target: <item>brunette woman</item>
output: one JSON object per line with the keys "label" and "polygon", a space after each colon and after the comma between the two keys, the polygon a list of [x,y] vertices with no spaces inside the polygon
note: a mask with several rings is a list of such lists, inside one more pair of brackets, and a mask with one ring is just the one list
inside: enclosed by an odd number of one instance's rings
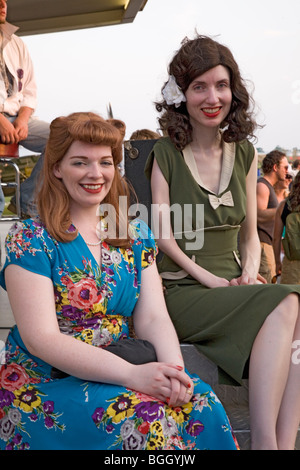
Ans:
{"label": "brunette woman", "polygon": [[[153,203],[158,212],[153,219],[160,220],[160,229],[155,231],[159,238],[158,243],[164,254],[159,270],[164,281],[167,306],[180,340],[193,343],[219,367],[221,381],[236,384],[249,375],[252,449],[294,449],[300,415],[300,368],[291,361],[292,343],[300,339],[299,286],[266,285],[259,276],[260,248],[257,232],[256,201],[257,157],[255,149],[250,140],[254,135],[256,125],[252,110],[252,101],[231,51],[225,46],[208,37],[198,36],[193,40],[185,39],[169,65],[169,77],[162,90],[163,101],[156,106],[161,115],[160,123],[165,136],[156,143],[146,166],[146,173],[151,179]],[[171,215],[166,217],[161,209],[169,206]],[[181,219],[174,209],[181,207]]]}

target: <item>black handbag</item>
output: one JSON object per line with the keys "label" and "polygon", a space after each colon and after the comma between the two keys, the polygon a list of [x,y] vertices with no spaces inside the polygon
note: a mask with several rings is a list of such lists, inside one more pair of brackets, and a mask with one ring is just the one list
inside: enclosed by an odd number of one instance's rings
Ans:
{"label": "black handbag", "polygon": [[[131,363],[136,365],[141,364],[152,362],[156,362],[157,358],[155,350],[153,346],[149,341],[132,338],[127,338],[114,343],[111,343],[109,346],[102,348],[118,356]],[[51,370],[51,379],[59,379],[64,378],[70,375],[60,370],[53,367]]]}

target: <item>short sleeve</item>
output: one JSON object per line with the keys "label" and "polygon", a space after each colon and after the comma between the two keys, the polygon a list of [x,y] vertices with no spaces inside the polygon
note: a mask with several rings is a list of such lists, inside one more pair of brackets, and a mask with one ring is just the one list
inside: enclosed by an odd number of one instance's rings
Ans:
{"label": "short sleeve", "polygon": [[255,155],[255,149],[252,143],[247,140],[244,140],[244,141],[238,144],[240,148],[239,152],[243,161],[243,162],[245,169],[246,175],[247,175],[250,169],[254,159]]}
{"label": "short sleeve", "polygon": [[162,173],[168,184],[170,183],[172,176],[172,172],[178,158],[182,158],[182,153],[175,149],[175,148],[171,141],[167,136],[158,140],[154,146],[150,154],[147,159],[144,170],[146,177],[150,180],[154,160],[155,158]]}
{"label": "short sleeve", "polygon": [[129,227],[130,233],[131,238],[133,242],[133,251],[135,252],[137,260],[141,266],[141,269],[144,269],[153,264],[156,258],[158,250],[154,236],[151,230],[145,222],[140,219],[136,219],[131,222]]}
{"label": "short sleeve", "polygon": [[31,219],[29,219],[23,222],[17,222],[11,227],[5,241],[6,257],[5,263],[0,275],[0,284],[5,290],[4,270],[10,265],[17,265],[29,271],[51,278],[51,266],[55,250],[54,243],[43,226],[39,223]]}

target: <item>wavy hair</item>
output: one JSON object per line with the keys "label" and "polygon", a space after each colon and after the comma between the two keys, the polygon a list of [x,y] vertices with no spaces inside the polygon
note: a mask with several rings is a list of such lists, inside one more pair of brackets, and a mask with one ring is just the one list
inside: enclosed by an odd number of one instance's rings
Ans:
{"label": "wavy hair", "polygon": [[[191,40],[186,38],[181,42],[181,47],[174,56],[169,66],[169,75],[173,75],[177,84],[181,89],[185,93],[191,83],[199,76],[211,69],[219,65],[226,67],[230,74],[230,83],[232,94],[232,102],[230,111],[226,119],[221,125],[221,129],[224,129],[223,136],[225,142],[238,142],[243,140],[248,137],[254,138],[254,132],[257,126],[254,118],[253,105],[253,101],[240,74],[239,68],[230,50],[225,46],[206,36],[198,35],[196,38]],[[177,108],[173,105],[168,105],[165,100],[156,103],[156,110],[163,115],[159,118],[159,123],[164,134],[168,134],[177,149],[182,150],[186,145],[192,141],[192,134],[193,130],[189,118],[188,111],[184,102]]]}
{"label": "wavy hair", "polygon": [[[118,166],[122,160],[122,143],[123,137],[116,126],[106,121],[95,113],[85,112],[87,113],[74,113],[64,117],[59,117],[52,121],[50,128],[50,133],[45,152],[44,164],[41,177],[42,183],[37,196],[37,204],[39,216],[50,234],[58,241],[67,242],[76,238],[78,231],[72,232],[68,230],[71,224],[70,209],[70,196],[62,180],[54,176],[54,167],[61,161],[73,142],[78,141],[99,145],[106,145],[111,147],[115,173],[110,191],[102,203],[112,204],[116,212],[116,233],[119,234],[120,222],[125,223],[128,231],[128,219],[127,214],[121,214],[119,203],[119,196],[125,196],[127,200],[127,207],[129,207],[130,195],[129,187],[120,174]],[[125,239],[107,239],[107,242],[115,246],[129,246],[129,237]]]}
{"label": "wavy hair", "polygon": [[273,150],[267,154],[264,158],[262,162],[261,168],[264,174],[269,174],[273,169],[274,165],[279,166],[283,158],[287,156],[282,152],[278,150]]}
{"label": "wavy hair", "polygon": [[296,212],[300,212],[300,171],[298,171],[292,184],[290,193],[287,199],[288,208],[292,211]]}

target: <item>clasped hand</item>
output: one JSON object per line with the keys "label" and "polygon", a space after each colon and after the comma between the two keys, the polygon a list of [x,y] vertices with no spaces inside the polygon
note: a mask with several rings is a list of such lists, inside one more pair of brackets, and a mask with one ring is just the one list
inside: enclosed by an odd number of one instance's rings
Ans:
{"label": "clasped hand", "polygon": [[11,144],[18,143],[23,140],[27,138],[28,134],[28,125],[26,121],[20,118],[16,118],[12,124],[8,119],[5,118],[0,121],[0,129],[1,141],[6,144]]}
{"label": "clasped hand", "polygon": [[242,274],[240,277],[232,279],[229,283],[230,286],[245,285],[258,284],[263,283],[261,284],[265,284],[267,283],[266,279],[259,274],[258,273],[257,278],[252,278],[247,274]]}
{"label": "clasped hand", "polygon": [[134,387],[130,387],[138,391],[149,395],[168,404],[170,406],[181,406],[189,402],[193,395],[194,388],[192,379],[186,374],[182,367],[166,363],[155,362],[136,366],[134,377],[133,375]]}

